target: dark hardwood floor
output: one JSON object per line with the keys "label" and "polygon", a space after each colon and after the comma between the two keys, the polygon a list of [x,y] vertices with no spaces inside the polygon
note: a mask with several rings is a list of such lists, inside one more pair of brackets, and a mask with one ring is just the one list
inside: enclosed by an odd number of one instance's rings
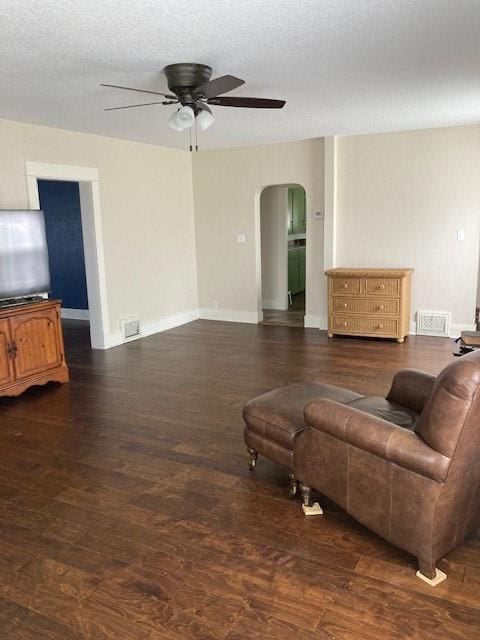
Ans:
{"label": "dark hardwood floor", "polygon": [[286,470],[260,458],[255,474],[248,471],[242,435],[241,405],[250,397],[285,383],[316,379],[348,386],[360,392],[385,393],[394,371],[407,365],[436,373],[452,359],[453,342],[436,338],[411,338],[404,345],[388,342],[337,338],[330,341],[316,330],[200,321],[105,352],[90,351],[86,327],[79,322],[66,325],[67,354],[72,376],[71,384],[32,389],[17,399],[0,399],[0,640],[247,640],[402,640],[472,640],[480,637],[480,534],[475,534],[440,563],[449,580],[433,589],[414,577],[415,560],[378,538],[323,498],[324,517],[304,518],[298,501],[288,499]]}

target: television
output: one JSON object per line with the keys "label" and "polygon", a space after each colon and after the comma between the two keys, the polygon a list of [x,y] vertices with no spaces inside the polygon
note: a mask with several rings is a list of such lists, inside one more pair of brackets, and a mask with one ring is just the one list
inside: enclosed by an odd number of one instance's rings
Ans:
{"label": "television", "polygon": [[15,299],[50,292],[50,275],[44,215],[42,211],[36,210],[0,210],[0,300]]}

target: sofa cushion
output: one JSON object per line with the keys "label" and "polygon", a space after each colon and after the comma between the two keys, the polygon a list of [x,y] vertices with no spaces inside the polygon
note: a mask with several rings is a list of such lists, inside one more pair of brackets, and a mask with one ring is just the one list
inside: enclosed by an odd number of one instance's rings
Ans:
{"label": "sofa cushion", "polygon": [[420,414],[413,410],[401,405],[389,401],[384,398],[376,396],[367,396],[348,402],[348,406],[378,417],[389,422],[408,429],[414,431],[420,416]]}
{"label": "sofa cushion", "polygon": [[243,414],[247,427],[261,436],[278,443],[287,448],[292,449],[295,437],[299,433],[305,428],[303,410],[308,403],[316,399],[326,398],[344,404],[361,399],[362,396],[354,392],[333,385],[312,383],[298,383],[279,388],[254,398],[246,404]]}

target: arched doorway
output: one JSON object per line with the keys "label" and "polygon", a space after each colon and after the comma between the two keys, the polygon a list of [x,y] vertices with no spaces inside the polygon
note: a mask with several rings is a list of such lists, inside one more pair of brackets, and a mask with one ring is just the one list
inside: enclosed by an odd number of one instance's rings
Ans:
{"label": "arched doorway", "polygon": [[298,184],[270,185],[262,190],[260,197],[260,241],[261,263],[261,291],[263,318],[262,324],[304,327],[306,284],[306,243],[307,225],[305,188]]}

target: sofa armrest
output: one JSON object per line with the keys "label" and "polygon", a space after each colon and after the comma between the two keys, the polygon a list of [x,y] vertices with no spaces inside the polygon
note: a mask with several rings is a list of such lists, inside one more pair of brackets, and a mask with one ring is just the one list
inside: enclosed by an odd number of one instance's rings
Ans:
{"label": "sofa armrest", "polygon": [[335,438],[400,466],[404,468],[439,482],[444,482],[449,468],[450,459],[431,448],[415,433],[379,418],[333,401],[324,399],[314,401],[308,404],[304,411],[305,421],[308,427],[327,433]]}
{"label": "sofa armrest", "polygon": [[421,414],[426,403],[432,392],[436,379],[436,377],[427,373],[411,369],[405,369],[399,371],[394,377],[390,390],[387,396],[387,400],[394,403],[405,406]]}

